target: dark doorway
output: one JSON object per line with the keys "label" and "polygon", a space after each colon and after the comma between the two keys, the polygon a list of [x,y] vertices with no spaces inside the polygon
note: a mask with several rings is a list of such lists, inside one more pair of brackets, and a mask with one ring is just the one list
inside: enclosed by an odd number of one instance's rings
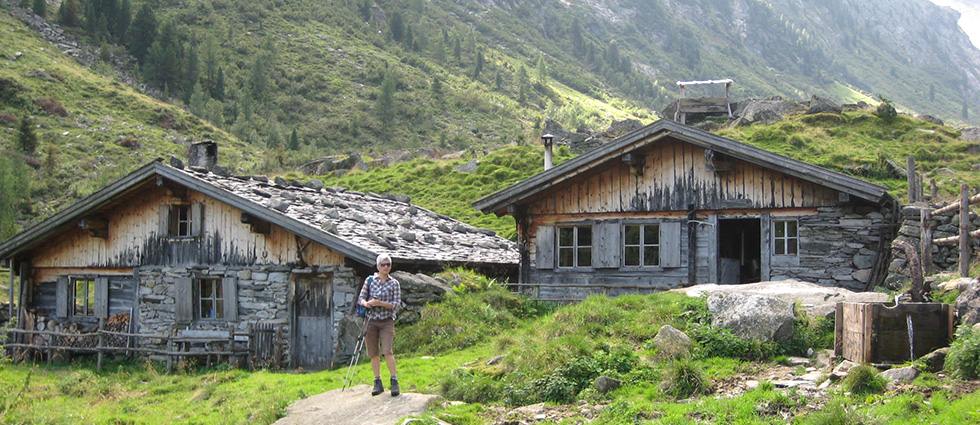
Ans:
{"label": "dark doorway", "polygon": [[746,219],[720,219],[718,233],[719,273],[718,280],[719,284],[730,284],[760,282],[761,278],[761,221],[757,218],[748,218]]}

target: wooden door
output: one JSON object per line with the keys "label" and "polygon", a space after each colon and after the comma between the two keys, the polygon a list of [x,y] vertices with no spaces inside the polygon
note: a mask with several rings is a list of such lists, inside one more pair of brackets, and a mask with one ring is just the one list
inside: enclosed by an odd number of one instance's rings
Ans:
{"label": "wooden door", "polygon": [[329,367],[332,359],[334,335],[331,310],[332,288],[331,283],[333,275],[307,275],[295,277],[295,335],[293,349],[294,366],[310,370],[320,370]]}

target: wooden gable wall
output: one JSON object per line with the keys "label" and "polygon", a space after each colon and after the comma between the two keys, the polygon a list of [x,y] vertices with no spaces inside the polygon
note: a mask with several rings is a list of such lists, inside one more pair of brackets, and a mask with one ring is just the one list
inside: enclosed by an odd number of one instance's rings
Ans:
{"label": "wooden gable wall", "polygon": [[[300,257],[309,265],[341,265],[344,260],[344,256],[323,246],[309,241],[272,224],[267,234],[252,232],[250,224],[241,223],[241,210],[197,192],[189,191],[183,199],[172,196],[166,189],[154,187],[143,192],[137,197],[103,214],[108,220],[108,234],[106,238],[96,237],[77,227],[70,227],[33,250],[32,266],[40,268],[123,268],[147,265],[260,264],[298,264]],[[178,202],[197,203],[202,206],[203,223],[201,236],[192,238],[172,238],[160,235],[160,206]]]}
{"label": "wooden gable wall", "polygon": [[528,212],[535,218],[548,215],[642,212],[657,211],[686,211],[690,203],[698,210],[804,208],[839,205],[838,192],[828,188],[741,160],[729,159],[730,170],[710,172],[705,157],[705,148],[668,138],[634,154],[643,156],[642,175],[631,172],[631,166],[617,159],[596,168],[597,172],[590,172],[576,177],[552,190],[530,200]]}

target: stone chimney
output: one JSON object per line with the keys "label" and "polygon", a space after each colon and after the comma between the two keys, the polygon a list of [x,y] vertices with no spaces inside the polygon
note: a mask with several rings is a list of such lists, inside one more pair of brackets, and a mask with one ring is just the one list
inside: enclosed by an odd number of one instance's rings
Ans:
{"label": "stone chimney", "polygon": [[544,145],[544,170],[548,170],[553,167],[553,142],[554,136],[550,132],[541,136],[542,141]]}
{"label": "stone chimney", "polygon": [[216,142],[211,141],[195,142],[189,147],[188,156],[188,166],[192,168],[202,168],[207,171],[211,171],[217,163],[217,156],[218,146]]}

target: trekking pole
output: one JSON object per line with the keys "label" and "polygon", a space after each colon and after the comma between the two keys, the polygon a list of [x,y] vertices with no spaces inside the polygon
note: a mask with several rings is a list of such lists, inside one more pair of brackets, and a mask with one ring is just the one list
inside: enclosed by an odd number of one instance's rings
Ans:
{"label": "trekking pole", "polygon": [[355,370],[359,359],[360,353],[362,350],[368,322],[368,318],[365,318],[361,331],[356,342],[354,351],[351,356],[351,360],[345,379],[344,385],[342,389],[342,392],[349,386],[353,379]]}

